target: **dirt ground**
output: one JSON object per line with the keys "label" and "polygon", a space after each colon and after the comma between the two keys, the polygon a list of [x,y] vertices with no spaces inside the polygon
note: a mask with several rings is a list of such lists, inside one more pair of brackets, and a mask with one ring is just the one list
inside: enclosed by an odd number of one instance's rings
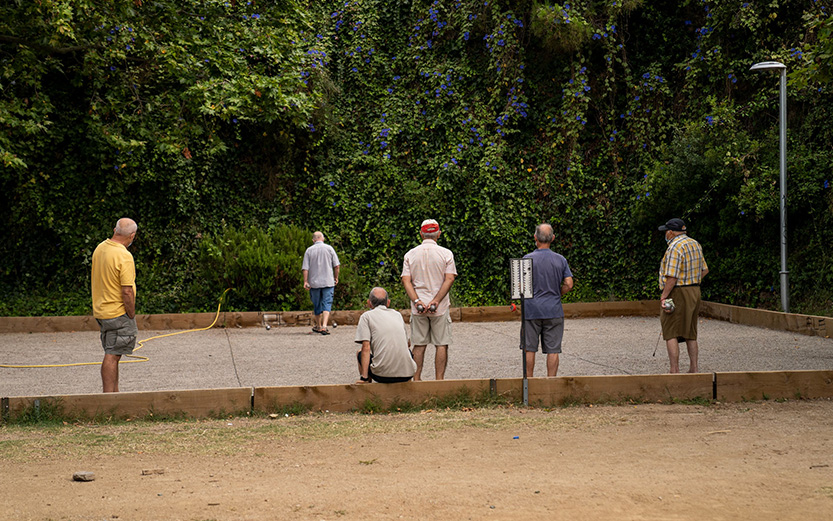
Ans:
{"label": "dirt ground", "polygon": [[[0,427],[0,520],[180,520],[495,519],[738,520],[742,519],[825,520],[833,518],[833,400],[774,403],[571,407],[546,410],[499,408],[370,416],[320,413],[279,419],[249,418],[188,422],[42,427]],[[72,482],[72,473],[80,470],[95,471],[95,482]]]}

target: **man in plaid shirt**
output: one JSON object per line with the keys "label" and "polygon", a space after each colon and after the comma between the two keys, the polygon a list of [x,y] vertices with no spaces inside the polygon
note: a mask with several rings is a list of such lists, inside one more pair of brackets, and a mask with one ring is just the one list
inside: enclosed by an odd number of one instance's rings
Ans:
{"label": "man in plaid shirt", "polygon": [[[701,298],[700,287],[701,280],[709,271],[704,258],[701,245],[695,240],[687,236],[685,221],[674,217],[658,228],[664,232],[668,247],[662,260],[659,275],[659,284],[661,291],[661,317],[662,335],[665,340],[669,357],[671,373],[679,373],[679,342],[685,342],[690,360],[690,373],[698,373],[698,354],[697,329],[699,310]],[[674,302],[672,307],[666,302],[666,298]]]}

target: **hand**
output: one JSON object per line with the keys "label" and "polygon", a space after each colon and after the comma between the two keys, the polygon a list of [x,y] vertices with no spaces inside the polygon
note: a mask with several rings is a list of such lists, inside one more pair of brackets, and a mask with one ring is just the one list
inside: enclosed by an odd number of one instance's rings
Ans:
{"label": "hand", "polygon": [[339,281],[338,277],[335,277],[334,280],[334,285],[337,285]]}
{"label": "hand", "polygon": [[305,290],[309,290],[311,288],[310,284],[306,281],[304,283],[304,288]]}
{"label": "hand", "polygon": [[435,300],[432,300],[429,304],[427,308],[427,312],[431,314],[435,314],[439,304],[439,302]]}
{"label": "hand", "polygon": [[368,384],[372,382],[370,382],[364,381],[360,379],[355,382],[355,384]]}

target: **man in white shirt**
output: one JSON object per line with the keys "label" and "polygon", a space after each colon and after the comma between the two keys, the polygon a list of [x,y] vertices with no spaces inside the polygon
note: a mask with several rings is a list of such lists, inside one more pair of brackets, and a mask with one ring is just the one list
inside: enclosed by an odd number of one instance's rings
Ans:
{"label": "man in white shirt", "polygon": [[414,376],[415,381],[421,380],[425,349],[429,343],[436,346],[435,371],[436,380],[443,380],[447,364],[448,347],[452,340],[451,333],[450,300],[448,295],[457,273],[453,254],[450,250],[438,245],[436,240],[442,235],[437,221],[430,219],[423,221],[420,230],[422,244],[407,252],[404,259],[401,277],[404,288],[411,301],[411,340],[413,344],[413,355],[418,367]]}
{"label": "man in white shirt", "polygon": [[404,320],[399,312],[388,308],[390,302],[386,291],[379,286],[371,290],[367,304],[371,310],[361,314],[356,332],[355,342],[363,345],[357,354],[360,379],[357,383],[370,383],[374,380],[381,383],[395,383],[409,381],[415,373],[417,367],[410,351]]}
{"label": "man in white shirt", "polygon": [[323,232],[317,231],[312,234],[313,245],[306,249],[303,259],[302,270],[304,281],[304,288],[309,291],[314,308],[314,317],[313,332],[325,335],[330,335],[327,325],[331,310],[335,286],[338,282],[340,263],[335,250],[324,242]]}

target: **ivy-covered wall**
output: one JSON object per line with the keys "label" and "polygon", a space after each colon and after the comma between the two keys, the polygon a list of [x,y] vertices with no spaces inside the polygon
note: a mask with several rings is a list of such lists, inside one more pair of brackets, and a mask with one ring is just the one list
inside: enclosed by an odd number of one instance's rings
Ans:
{"label": "ivy-covered wall", "polygon": [[[355,275],[358,294],[377,283],[398,291],[402,255],[418,242],[417,227],[424,218],[437,218],[444,232],[440,242],[455,251],[459,275],[452,294],[457,305],[502,304],[508,300],[507,260],[531,250],[534,225],[550,221],[556,230],[555,249],[567,256],[578,284],[568,300],[656,298],[656,273],[665,245],[656,227],[671,217],[684,217],[704,249],[711,271],[702,291],[709,300],[775,309],[779,307],[778,129],[778,80],[775,74],[748,71],[753,62],[779,59],[790,70],[788,163],[789,263],[793,311],[833,314],[833,192],[830,187],[833,147],[830,74],[831,19],[826,7],[815,1],[736,2],[722,1],[645,2],[638,0],[554,2],[389,0],[257,2],[196,0],[103,3],[86,0],[42,1],[0,5],[0,220],[0,314],[89,313],[89,255],[121,216],[132,216],[141,226],[133,251],[138,264],[139,312],[172,312],[214,308],[216,284],[207,284],[201,243],[253,228],[273,234],[286,225],[322,230]],[[265,306],[239,293],[230,299],[236,309]],[[354,306],[362,295],[343,296]]]}

